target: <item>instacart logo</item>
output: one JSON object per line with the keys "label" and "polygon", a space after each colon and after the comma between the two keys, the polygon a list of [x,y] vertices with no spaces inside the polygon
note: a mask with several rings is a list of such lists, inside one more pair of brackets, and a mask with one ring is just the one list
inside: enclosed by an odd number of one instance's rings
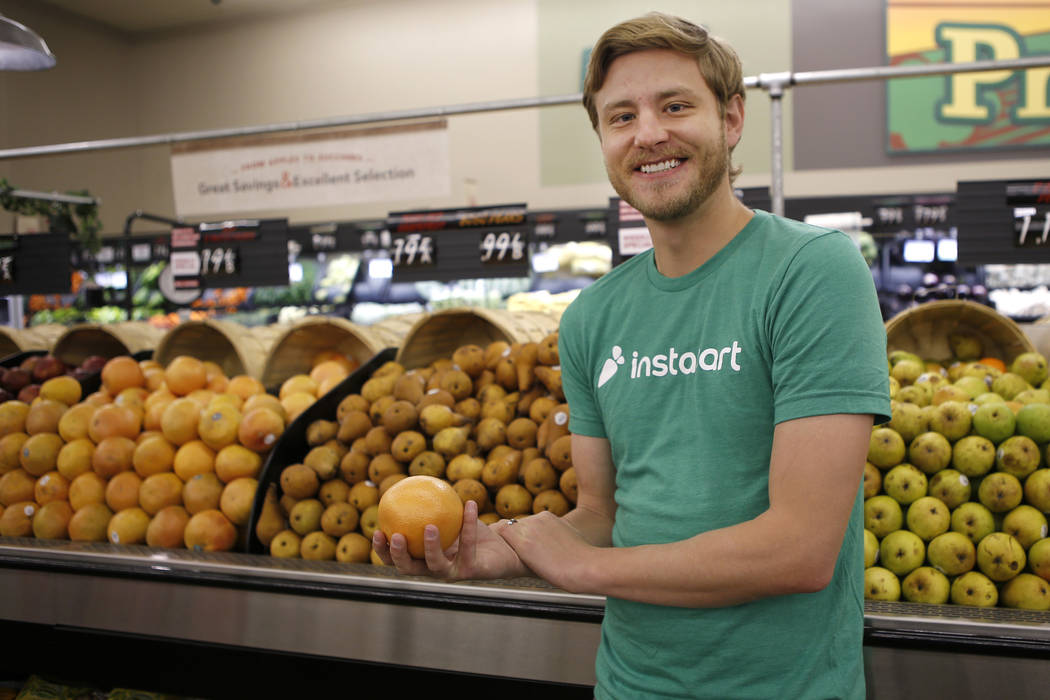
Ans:
{"label": "instacart logo", "polygon": [[[721,371],[726,368],[738,373],[741,369],[738,359],[742,349],[735,339],[730,345],[720,348],[712,347],[679,353],[673,345],[667,352],[648,356],[639,354],[638,350],[632,351],[629,379],[686,375],[690,375],[701,372]],[[610,357],[605,360],[598,379],[597,387],[601,387],[613,378],[626,361],[621,346],[617,345],[611,349]]]}

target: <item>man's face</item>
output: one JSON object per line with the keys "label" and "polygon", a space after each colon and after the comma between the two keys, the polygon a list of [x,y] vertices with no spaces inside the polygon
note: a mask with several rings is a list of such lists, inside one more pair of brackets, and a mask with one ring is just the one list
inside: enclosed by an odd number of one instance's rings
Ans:
{"label": "man's face", "polygon": [[[729,155],[726,124],[738,115],[742,125],[742,102],[736,97],[727,110],[728,119],[721,118],[717,99],[704,80],[695,59],[671,50],[655,49],[630,53],[613,61],[601,89],[596,92],[598,128],[607,173],[616,193],[650,220],[673,221],[692,214],[724,183],[728,184]],[[733,129],[731,136],[733,146],[739,138],[739,129]]]}

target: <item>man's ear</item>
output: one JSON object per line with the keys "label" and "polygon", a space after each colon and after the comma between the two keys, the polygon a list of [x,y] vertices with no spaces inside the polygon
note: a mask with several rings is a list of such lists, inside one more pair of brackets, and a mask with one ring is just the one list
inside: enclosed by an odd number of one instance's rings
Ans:
{"label": "man's ear", "polygon": [[738,94],[734,94],[730,98],[725,111],[725,120],[727,145],[732,149],[739,142],[742,136],[745,114],[745,103],[742,95]]}

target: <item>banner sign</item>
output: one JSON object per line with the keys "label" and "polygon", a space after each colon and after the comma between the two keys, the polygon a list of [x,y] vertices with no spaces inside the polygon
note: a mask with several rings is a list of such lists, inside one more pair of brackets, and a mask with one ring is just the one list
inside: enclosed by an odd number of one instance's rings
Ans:
{"label": "banner sign", "polygon": [[232,139],[174,145],[171,162],[176,214],[180,217],[253,212],[447,196],[451,191],[447,122],[442,120],[420,124]]}
{"label": "banner sign", "polygon": [[[1050,67],[1015,71],[1001,70],[887,80],[887,152],[891,154],[989,149],[1050,147]],[[1050,5],[1044,0],[886,0],[886,61],[891,66],[1015,59],[1038,55],[1050,55]]]}

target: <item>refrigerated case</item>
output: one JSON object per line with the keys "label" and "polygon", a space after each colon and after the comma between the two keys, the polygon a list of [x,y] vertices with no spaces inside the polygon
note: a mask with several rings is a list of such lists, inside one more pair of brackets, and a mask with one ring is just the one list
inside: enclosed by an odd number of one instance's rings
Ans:
{"label": "refrigerated case", "polygon": [[[5,675],[31,672],[123,687],[136,686],[200,697],[322,697],[331,693],[350,694],[377,683],[399,695],[419,690],[488,691],[511,697],[591,698],[594,656],[599,640],[604,598],[564,592],[536,579],[451,583],[400,575],[388,567],[281,559],[261,555],[160,550],[142,547],[0,538],[0,617],[6,645],[0,663]],[[869,698],[945,697],[1045,697],[1050,683],[1050,613],[871,601],[865,604],[865,662]]]}

